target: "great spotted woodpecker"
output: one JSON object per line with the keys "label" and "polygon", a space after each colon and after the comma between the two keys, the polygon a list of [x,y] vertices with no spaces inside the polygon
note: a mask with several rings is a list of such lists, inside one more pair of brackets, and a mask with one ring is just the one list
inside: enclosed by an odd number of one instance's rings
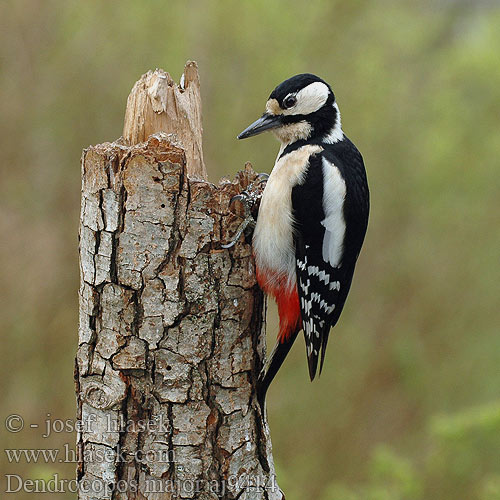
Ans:
{"label": "great spotted woodpecker", "polygon": [[238,135],[239,139],[250,137],[270,129],[282,144],[264,190],[253,235],[253,245],[258,283],[265,292],[276,299],[279,315],[279,331],[277,344],[259,380],[258,399],[263,404],[266,392],[301,329],[304,333],[310,378],[314,380],[320,355],[320,373],[322,368],[330,329],[337,323],[349,291],[356,262],[361,249],[367,227],[369,210],[369,193],[363,160],[358,148],[343,134],[339,109],[330,86],[320,78],[311,74],[299,74],[283,82],[274,89],[267,102],[265,114]]}

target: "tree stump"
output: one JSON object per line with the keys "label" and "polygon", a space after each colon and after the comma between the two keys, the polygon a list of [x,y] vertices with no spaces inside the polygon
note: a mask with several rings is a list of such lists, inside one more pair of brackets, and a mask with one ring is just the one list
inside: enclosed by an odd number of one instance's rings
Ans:
{"label": "tree stump", "polygon": [[282,495],[276,484],[268,426],[256,400],[255,386],[265,355],[263,296],[257,285],[250,245],[243,240],[228,251],[220,246],[233,235],[241,219],[229,211],[229,200],[257,177],[249,165],[231,181],[221,181],[218,186],[207,182],[201,147],[201,108],[198,73],[195,63],[187,63],[180,87],[161,69],[144,75],[134,88],[128,101],[123,139],[87,148],[82,155],[82,197],[80,227],[80,268],[81,272],[79,341],[75,373],[80,428],[77,439],[79,499],[138,499],[159,500],[175,498],[222,499],[281,499]]}

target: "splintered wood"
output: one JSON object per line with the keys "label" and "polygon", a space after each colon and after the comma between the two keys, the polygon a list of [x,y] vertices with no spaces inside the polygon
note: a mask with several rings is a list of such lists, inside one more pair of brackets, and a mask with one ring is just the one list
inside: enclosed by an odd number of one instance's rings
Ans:
{"label": "splintered wood", "polygon": [[202,146],[202,123],[200,85],[197,68],[195,62],[187,62],[180,85],[175,84],[168,72],[158,69],[146,73],[134,86],[128,98],[124,124],[123,137],[126,144],[131,145],[146,141],[151,134],[161,131],[168,133],[174,133],[184,149],[190,176],[207,180],[207,174],[203,159]]}
{"label": "splintered wood", "polygon": [[[217,186],[199,179],[205,177],[201,149],[201,109],[196,65],[187,66],[182,97],[187,115],[190,132],[178,138],[165,132],[177,131],[175,121],[163,131],[138,109],[126,116],[147,117],[135,127],[125,122],[128,139],[86,148],[82,157],[82,196],[80,230],[80,322],[75,374],[81,431],[78,436],[78,499],[143,499],[158,500],[176,498],[217,499],[282,499],[282,495],[275,482],[268,427],[255,399],[255,383],[264,360],[263,297],[257,286],[251,248],[243,239],[232,249],[224,251],[220,245],[233,235],[239,218],[229,212],[229,200],[256,178],[249,166],[232,181],[223,181]],[[163,71],[168,85],[151,100],[169,117],[170,99],[181,91]],[[129,98],[129,106],[137,106],[142,97]]]}

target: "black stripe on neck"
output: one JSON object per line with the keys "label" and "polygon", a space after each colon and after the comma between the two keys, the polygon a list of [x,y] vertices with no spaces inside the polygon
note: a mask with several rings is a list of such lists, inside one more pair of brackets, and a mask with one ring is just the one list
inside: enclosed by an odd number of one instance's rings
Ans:
{"label": "black stripe on neck", "polygon": [[302,139],[297,141],[296,141],[286,146],[281,154],[278,159],[280,159],[290,153],[294,151],[307,144],[312,144],[315,142],[307,141]]}
{"label": "black stripe on neck", "polygon": [[323,136],[319,138],[307,139],[308,140],[301,139],[287,145],[282,152],[278,158],[278,160],[290,153],[306,145],[317,145],[321,146],[325,148],[343,144],[346,140],[348,141],[347,137],[343,133],[341,140],[331,143],[330,142],[326,143],[324,142],[326,137],[330,134],[328,133]]}

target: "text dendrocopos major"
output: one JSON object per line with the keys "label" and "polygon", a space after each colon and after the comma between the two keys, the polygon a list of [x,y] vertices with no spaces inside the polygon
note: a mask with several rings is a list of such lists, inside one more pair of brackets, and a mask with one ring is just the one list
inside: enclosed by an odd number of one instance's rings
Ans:
{"label": "text dendrocopos major", "polygon": [[349,291],[356,262],[361,249],[367,227],[369,210],[369,193],[363,160],[359,151],[342,131],[339,109],[330,86],[320,78],[311,74],[300,74],[286,80],[274,89],[266,104],[266,112],[239,135],[240,140],[270,129],[281,142],[281,147],[263,193],[253,236],[253,245],[258,283],[264,291],[276,299],[279,315],[279,331],[277,344],[259,381],[258,399],[263,404],[266,392],[301,328],[304,332],[310,379],[314,380],[320,355],[320,373],[323,363],[330,329],[337,323]]}

